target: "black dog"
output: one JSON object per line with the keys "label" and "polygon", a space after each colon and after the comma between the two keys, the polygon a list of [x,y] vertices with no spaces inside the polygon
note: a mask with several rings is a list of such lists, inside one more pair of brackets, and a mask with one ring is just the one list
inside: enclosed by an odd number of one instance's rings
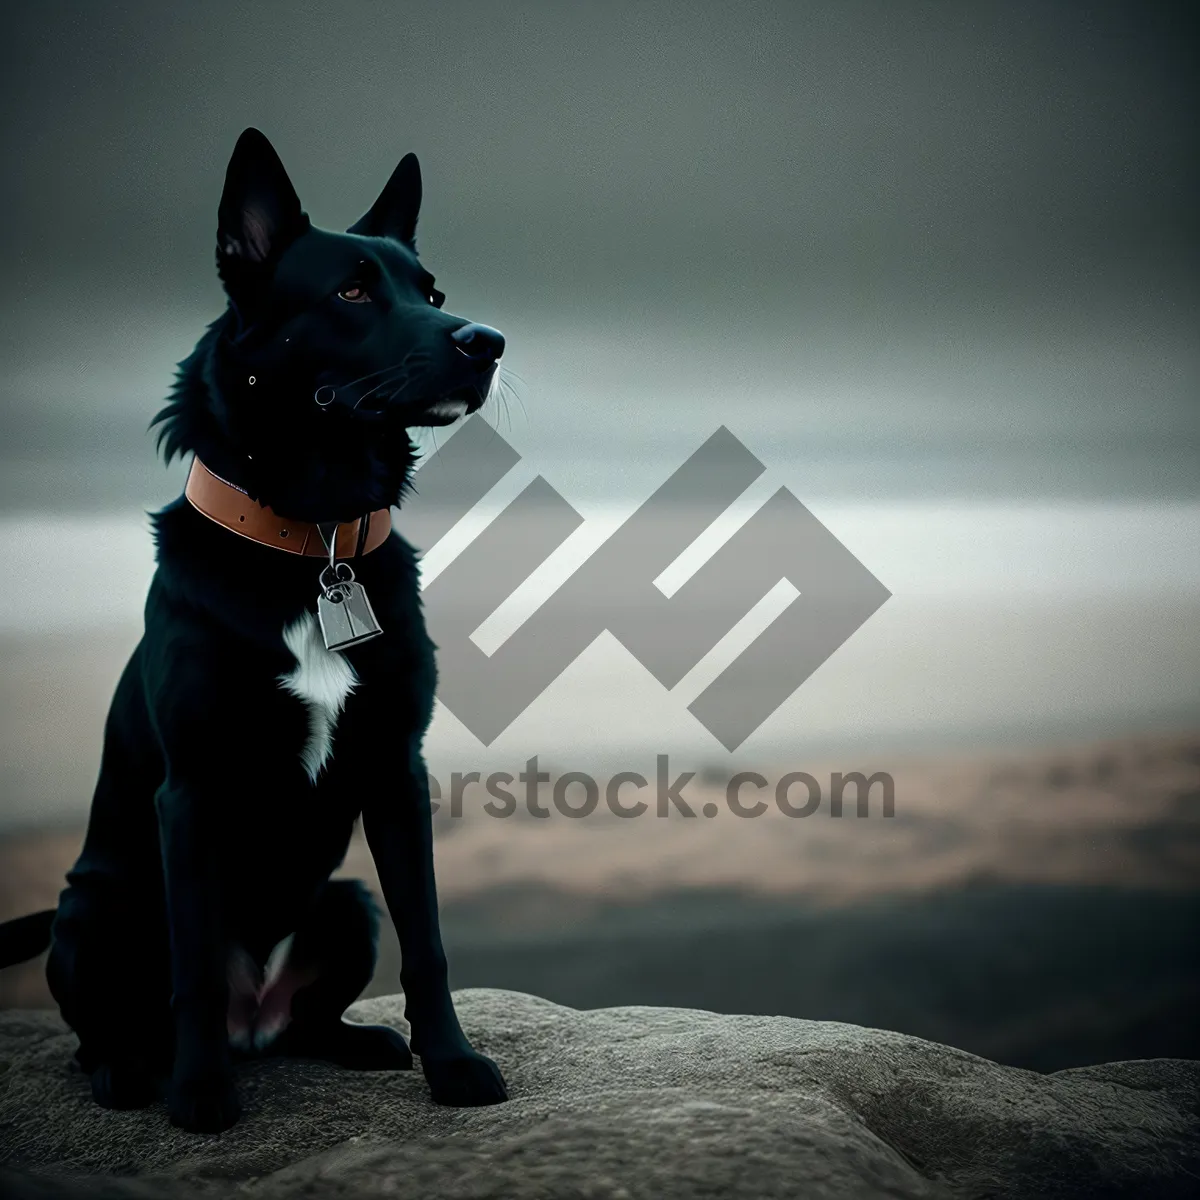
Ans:
{"label": "black dog", "polygon": [[[155,419],[167,456],[195,454],[187,494],[154,515],[158,567],[146,602],[144,636],[123,673],[107,720],[103,758],[84,846],[55,913],[35,914],[0,929],[0,965],[33,956],[52,939],[47,978],[64,1017],[81,1038],[77,1055],[99,1104],[120,1109],[151,1103],[165,1077],[171,1121],[196,1132],[225,1130],[239,1115],[232,1061],[239,1051],[311,1056],[362,1069],[411,1068],[413,1057],[399,1032],[341,1020],[375,969],[376,914],[366,889],[355,881],[331,881],[360,814],[402,950],[401,980],[412,1039],[435,1102],[453,1105],[487,1105],[507,1098],[497,1065],[470,1047],[453,1009],[437,919],[429,798],[421,748],[435,693],[434,649],[423,626],[414,551],[391,530],[386,510],[400,502],[416,458],[409,428],[445,424],[478,409],[488,395],[505,342],[499,332],[440,311],[444,298],[416,254],[414,236],[422,190],[418,162],[406,155],[370,211],[344,234],[312,227],[275,152],[261,132],[248,128],[232,153],[219,210],[217,264],[230,304],[181,365],[171,401]],[[348,648],[328,649],[321,631],[339,628]]]}

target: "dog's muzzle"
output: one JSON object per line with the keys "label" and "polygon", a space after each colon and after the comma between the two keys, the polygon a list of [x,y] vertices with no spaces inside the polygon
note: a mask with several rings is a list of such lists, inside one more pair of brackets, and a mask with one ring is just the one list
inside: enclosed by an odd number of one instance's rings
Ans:
{"label": "dog's muzzle", "polygon": [[477,409],[485,398],[490,377],[505,349],[505,338],[500,331],[480,323],[465,323],[449,333],[454,347],[466,362],[442,380],[446,388],[445,394],[423,403],[415,398],[405,398],[415,380],[405,377],[401,371],[389,375],[384,372],[341,386],[322,384],[313,394],[314,403],[321,409],[341,408],[365,419],[379,419],[389,407],[400,402],[396,409],[412,418],[411,424],[424,423],[423,418],[428,417],[436,424],[445,424]]}

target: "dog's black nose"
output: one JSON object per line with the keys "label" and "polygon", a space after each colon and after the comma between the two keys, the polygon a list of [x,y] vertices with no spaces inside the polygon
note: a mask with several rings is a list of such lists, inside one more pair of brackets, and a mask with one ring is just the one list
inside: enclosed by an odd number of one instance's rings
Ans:
{"label": "dog's black nose", "polygon": [[481,363],[494,362],[500,358],[505,348],[505,339],[500,331],[482,324],[470,323],[454,331],[451,335],[459,350],[468,357]]}

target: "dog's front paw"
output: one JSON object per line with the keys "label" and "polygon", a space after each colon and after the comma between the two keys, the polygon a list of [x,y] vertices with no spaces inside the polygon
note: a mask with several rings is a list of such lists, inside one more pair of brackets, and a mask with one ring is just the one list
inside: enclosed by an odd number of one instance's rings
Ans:
{"label": "dog's front paw", "polygon": [[201,1076],[186,1076],[173,1079],[168,1090],[168,1110],[172,1124],[194,1133],[219,1133],[232,1127],[240,1117],[240,1108],[232,1072],[220,1072]]}
{"label": "dog's front paw", "polygon": [[491,1059],[469,1048],[448,1056],[421,1057],[421,1065],[435,1103],[456,1107],[484,1106],[503,1102],[508,1099],[507,1089],[499,1068]]}

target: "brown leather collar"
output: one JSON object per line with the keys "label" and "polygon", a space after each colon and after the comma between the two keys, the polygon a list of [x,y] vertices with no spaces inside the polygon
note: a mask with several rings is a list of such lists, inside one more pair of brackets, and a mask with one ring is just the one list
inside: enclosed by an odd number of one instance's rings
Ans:
{"label": "brown leather collar", "polygon": [[[285,518],[275,514],[271,508],[253,500],[242,490],[211,472],[199,459],[194,458],[184,493],[187,499],[202,514],[233,532],[267,546],[272,546],[293,554],[327,558],[329,553],[316,523]],[[355,558],[370,552],[382,544],[391,532],[390,510],[384,507],[356,520],[339,524],[336,533],[336,557]]]}

